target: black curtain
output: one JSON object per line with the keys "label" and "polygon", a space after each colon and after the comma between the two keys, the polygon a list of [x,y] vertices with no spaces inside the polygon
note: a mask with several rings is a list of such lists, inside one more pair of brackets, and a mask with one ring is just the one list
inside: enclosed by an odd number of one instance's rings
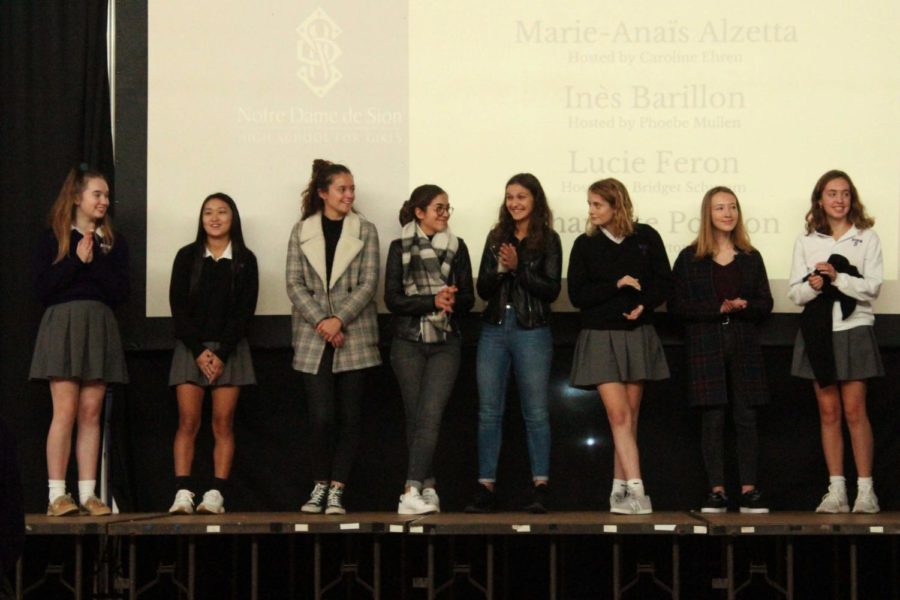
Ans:
{"label": "black curtain", "polygon": [[44,446],[51,409],[47,385],[26,382],[34,338],[43,309],[32,294],[31,258],[38,237],[46,227],[46,216],[69,168],[85,161],[108,175],[112,188],[114,184],[109,85],[107,73],[107,1],[55,1],[1,0],[0,5],[0,209],[0,357],[0,413],[12,427],[16,435],[25,488],[26,509],[41,512],[46,505],[46,472]]}

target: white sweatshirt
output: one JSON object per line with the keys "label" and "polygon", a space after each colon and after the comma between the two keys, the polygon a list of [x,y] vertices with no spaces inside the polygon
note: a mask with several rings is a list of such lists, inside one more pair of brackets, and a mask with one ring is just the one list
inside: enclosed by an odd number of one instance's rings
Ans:
{"label": "white sweatshirt", "polygon": [[853,226],[837,241],[830,235],[816,232],[800,236],[795,243],[788,296],[795,304],[802,306],[817,297],[821,292],[814,290],[803,278],[814,270],[816,263],[827,262],[832,253],[842,255],[859,270],[862,278],[853,277],[845,273],[838,273],[833,284],[844,294],[857,300],[856,308],[847,319],[843,319],[839,302],[834,302],[832,331],[841,331],[860,326],[873,326],[874,318],[871,302],[878,297],[883,278],[883,263],[880,239],[872,228],[860,230]]}

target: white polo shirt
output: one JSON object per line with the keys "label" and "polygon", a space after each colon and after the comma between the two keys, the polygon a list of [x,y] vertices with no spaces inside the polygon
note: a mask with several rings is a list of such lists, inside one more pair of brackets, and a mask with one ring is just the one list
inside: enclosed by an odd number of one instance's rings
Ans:
{"label": "white polo shirt", "polygon": [[839,302],[834,302],[832,331],[841,331],[860,326],[873,326],[874,316],[871,304],[878,296],[883,279],[883,263],[880,239],[872,228],[860,230],[853,226],[837,241],[830,235],[816,232],[800,236],[795,243],[788,296],[795,304],[802,306],[817,297],[821,292],[814,290],[803,278],[813,271],[818,262],[827,262],[832,253],[842,255],[860,271],[861,279],[844,273],[838,273],[834,284],[841,292],[857,301],[856,308],[847,319],[843,319]]}

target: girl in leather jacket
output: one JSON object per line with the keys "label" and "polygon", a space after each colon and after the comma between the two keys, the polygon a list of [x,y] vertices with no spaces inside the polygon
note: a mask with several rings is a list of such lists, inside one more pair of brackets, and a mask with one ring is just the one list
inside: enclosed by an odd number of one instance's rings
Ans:
{"label": "girl in leather jacket", "polygon": [[480,400],[478,441],[479,453],[479,483],[474,501],[465,509],[469,512],[490,512],[496,508],[494,489],[502,435],[502,425],[510,367],[515,375],[527,432],[528,448],[533,480],[533,497],[525,509],[534,512],[546,512],[549,474],[550,432],[547,392],[553,348],[549,325],[550,305],[560,293],[562,253],[559,235],[551,228],[552,216],[541,184],[533,174],[517,174],[507,182],[504,202],[500,209],[499,220],[488,236],[483,253],[477,283],[478,294],[487,302],[477,356],[477,376]]}

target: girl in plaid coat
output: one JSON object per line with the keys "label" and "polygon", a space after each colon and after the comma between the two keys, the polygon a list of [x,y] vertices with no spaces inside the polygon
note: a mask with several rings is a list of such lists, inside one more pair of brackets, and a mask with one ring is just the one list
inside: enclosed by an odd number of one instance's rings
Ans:
{"label": "girl in plaid coat", "polygon": [[758,333],[758,323],[772,311],[773,301],[762,256],[752,247],[743,224],[740,205],[734,193],[726,186],[711,188],[705,195],[701,206],[700,229],[697,239],[680,253],[674,265],[675,292],[668,306],[670,312],[681,317],[685,327],[685,347],[688,363],[689,403],[702,409],[702,452],[711,490],[701,512],[713,513],[726,512],[728,504],[724,486],[724,435],[726,412],[730,406],[737,436],[736,442],[741,488],[740,511],[746,513],[763,513],[768,511],[756,486],[757,448],[756,408],[769,400]]}
{"label": "girl in plaid coat", "polygon": [[375,226],[353,211],[355,186],[352,174],[346,166],[318,159],[313,164],[311,179],[303,195],[302,218],[293,228],[289,244],[286,269],[286,287],[293,306],[292,314],[294,369],[300,371],[311,420],[311,452],[315,483],[310,498],[300,510],[310,513],[345,514],[341,497],[353,463],[360,434],[361,399],[365,390],[367,368],[380,364],[376,307],[374,301],[379,272],[379,243]]}

